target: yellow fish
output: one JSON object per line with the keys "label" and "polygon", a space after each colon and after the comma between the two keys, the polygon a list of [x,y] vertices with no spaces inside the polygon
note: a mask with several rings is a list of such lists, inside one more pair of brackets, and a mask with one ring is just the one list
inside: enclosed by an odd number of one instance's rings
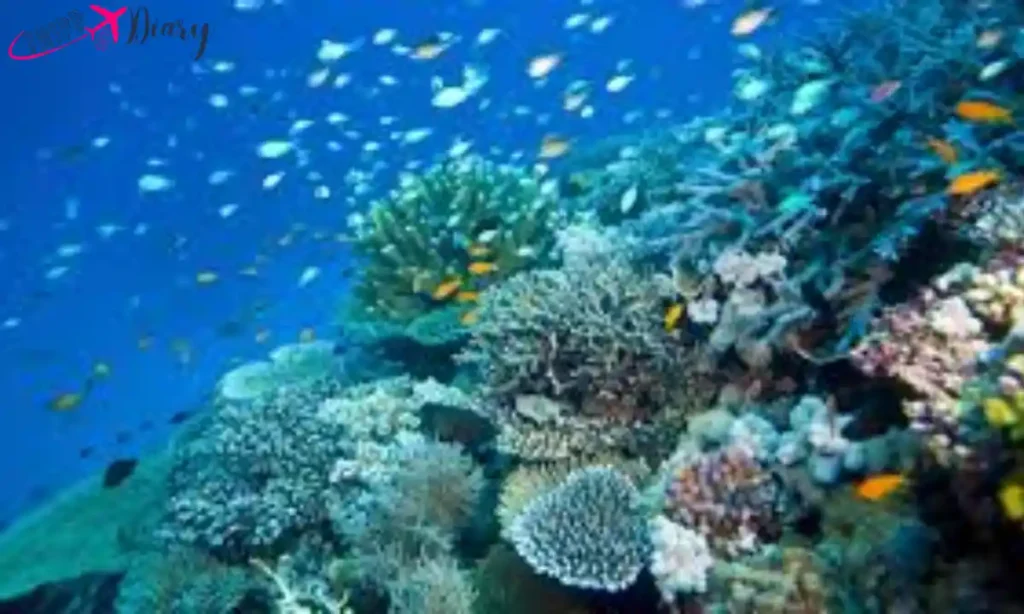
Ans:
{"label": "yellow fish", "polygon": [[202,271],[196,274],[196,282],[201,285],[206,285],[214,283],[219,279],[217,273],[210,271]]}
{"label": "yellow fish", "polygon": [[959,175],[951,182],[946,191],[947,194],[954,196],[969,196],[983,190],[994,186],[1000,182],[1000,173],[993,170],[980,170]]}
{"label": "yellow fish", "polygon": [[432,35],[427,39],[416,45],[412,50],[411,57],[418,60],[432,60],[437,58],[446,50],[446,46],[438,35]]}
{"label": "yellow fish", "polygon": [[684,306],[680,303],[674,303],[668,309],[664,317],[664,327],[667,332],[674,331],[681,319],[684,313]]}
{"label": "yellow fish", "polygon": [[475,291],[460,291],[456,296],[456,302],[462,303],[477,302],[479,299],[479,293]]}
{"label": "yellow fish", "polygon": [[460,316],[460,322],[464,325],[469,326],[477,323],[479,319],[479,315],[478,311],[474,309],[465,313]]}
{"label": "yellow fish", "polygon": [[774,14],[774,9],[769,7],[762,7],[764,8],[753,9],[745,11],[735,18],[730,29],[731,34],[738,37],[750,35],[767,23]]}
{"label": "yellow fish", "polygon": [[468,267],[469,272],[474,275],[485,275],[497,271],[497,264],[490,262],[471,262]]}
{"label": "yellow fish", "polygon": [[488,246],[479,244],[472,244],[467,248],[467,252],[471,257],[476,258],[481,258],[489,256],[491,252],[490,248]]}
{"label": "yellow fish", "polygon": [[856,492],[859,497],[869,501],[878,501],[886,497],[891,494],[903,485],[906,481],[903,475],[899,474],[888,473],[877,475],[867,478],[859,483],[856,487]]}
{"label": "yellow fish", "polygon": [[1024,520],[1024,485],[1012,482],[1002,486],[997,494],[1007,519],[1017,521]]}
{"label": "yellow fish", "polygon": [[48,402],[48,408],[53,411],[61,412],[74,410],[79,407],[84,399],[84,395],[80,393],[73,393],[69,392],[60,394]]}
{"label": "yellow fish", "polygon": [[462,284],[462,280],[459,278],[455,278],[442,283],[437,286],[431,295],[433,299],[438,301],[447,299],[456,293]]}
{"label": "yellow fish", "polygon": [[571,146],[569,141],[565,138],[557,135],[546,135],[543,139],[539,149],[538,156],[542,159],[554,159],[565,155],[569,151]]}
{"label": "yellow fish", "polygon": [[941,159],[948,164],[956,164],[958,157],[957,152],[953,145],[945,140],[932,137],[927,137],[926,141],[930,149]]}
{"label": "yellow fish", "polygon": [[966,120],[987,123],[1008,123],[1013,124],[1013,120],[1011,111],[1003,107],[993,103],[981,100],[966,100],[958,103],[955,110],[958,116]]}

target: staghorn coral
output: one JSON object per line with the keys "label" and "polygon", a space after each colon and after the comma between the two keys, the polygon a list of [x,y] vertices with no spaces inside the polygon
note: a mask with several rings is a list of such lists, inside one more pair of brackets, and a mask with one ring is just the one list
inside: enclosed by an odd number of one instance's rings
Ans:
{"label": "staghorn coral", "polygon": [[667,518],[683,526],[695,529],[703,535],[717,557],[728,558],[756,551],[764,540],[778,533],[782,517],[785,493],[774,477],[746,447],[735,445],[695,456],[683,454],[668,463],[665,470],[667,480],[663,512]]}
{"label": "staghorn coral", "polygon": [[469,285],[480,283],[479,278],[469,281],[468,266],[473,259],[470,252],[478,253],[496,266],[496,274],[504,278],[546,258],[554,239],[556,206],[554,199],[542,191],[539,183],[528,175],[514,168],[492,164],[478,158],[471,157],[439,164],[419,176],[403,176],[399,187],[385,198],[372,203],[367,215],[357,214],[349,219],[358,252],[368,260],[355,292],[364,310],[370,315],[407,322],[445,303],[431,297],[436,287],[447,280],[461,278]]}
{"label": "staghorn coral", "polygon": [[644,566],[650,549],[645,520],[639,506],[639,493],[630,480],[614,469],[603,467],[591,467],[572,472],[559,487],[535,499],[514,520],[506,533],[509,541],[536,572],[555,578],[564,585],[613,592],[618,592],[631,586]]}
{"label": "staghorn coral", "polygon": [[666,332],[663,323],[664,302],[671,299],[674,291],[656,278],[642,277],[622,262],[586,262],[563,270],[526,272],[487,292],[468,346],[457,359],[479,369],[495,406],[500,448],[528,459],[558,459],[635,443],[643,425],[654,426],[662,417],[675,423],[679,412],[661,412],[667,407],[683,411],[704,404],[716,391],[701,367],[699,350],[676,332]]}
{"label": "staghorn coral", "polygon": [[281,556],[274,567],[259,559],[252,559],[249,563],[271,581],[277,595],[275,605],[279,614],[355,614],[354,610],[349,604],[349,594],[334,595],[325,583],[320,578],[296,574],[291,567],[292,563],[290,556]]}
{"label": "staghorn coral", "polygon": [[[759,96],[746,96],[709,126],[689,128],[684,136],[691,143],[679,158],[681,174],[674,204],[651,209],[629,226],[640,259],[665,265],[673,260],[699,276],[707,275],[723,250],[778,251],[799,276],[786,289],[800,291],[778,305],[769,334],[760,338],[776,349],[790,346],[798,334],[803,357],[819,362],[840,359],[860,337],[878,305],[886,278],[895,272],[924,280],[948,257],[957,257],[961,229],[970,229],[984,209],[966,206],[971,199],[946,195],[951,180],[964,172],[991,168],[1010,178],[1023,170],[1019,132],[1011,123],[974,124],[955,115],[957,102],[978,98],[1014,107],[1016,70],[985,79],[986,68],[996,57],[1015,67],[1024,51],[1015,36],[1000,34],[1000,43],[986,50],[976,43],[980,32],[1024,21],[1024,10],[1012,3],[965,3],[954,0],[918,2],[891,0],[875,10],[847,17],[801,46],[769,52],[749,49],[740,72],[742,80],[761,84]],[[957,151],[954,165],[933,151],[938,141]],[[884,82],[900,86],[880,102],[873,93]],[[899,267],[927,248],[932,248],[922,266]]]}

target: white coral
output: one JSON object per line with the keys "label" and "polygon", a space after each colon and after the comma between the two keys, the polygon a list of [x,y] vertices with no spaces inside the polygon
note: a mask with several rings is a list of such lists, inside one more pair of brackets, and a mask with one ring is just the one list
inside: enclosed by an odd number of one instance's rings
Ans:
{"label": "white coral", "polygon": [[664,600],[669,603],[674,603],[677,595],[681,593],[704,593],[707,589],[707,575],[714,563],[709,546],[704,536],[698,532],[670,520],[663,515],[659,515],[650,522],[650,531],[653,548],[650,561],[650,570],[655,579]]}

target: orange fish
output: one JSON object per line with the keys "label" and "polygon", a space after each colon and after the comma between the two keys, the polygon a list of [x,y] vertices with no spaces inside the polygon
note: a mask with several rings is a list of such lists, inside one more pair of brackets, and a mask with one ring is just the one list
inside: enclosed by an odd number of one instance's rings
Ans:
{"label": "orange fish", "polygon": [[479,315],[478,311],[474,309],[465,313],[460,316],[460,322],[464,325],[469,326],[477,323],[479,319]]}
{"label": "orange fish", "polygon": [[904,484],[906,480],[901,474],[889,474],[879,474],[865,479],[856,486],[856,492],[859,497],[869,501],[878,501],[890,495]]}
{"label": "orange fish", "polygon": [[956,106],[956,113],[963,119],[971,121],[987,123],[1008,123],[1013,124],[1012,114],[1010,110],[991,102],[980,100],[967,100],[959,102]]}
{"label": "orange fish", "polygon": [[969,196],[998,184],[1000,180],[1000,175],[998,171],[992,170],[979,170],[962,174],[953,179],[946,191],[947,195],[958,196]]}
{"label": "orange fish", "polygon": [[479,299],[479,293],[475,291],[460,291],[456,296],[456,302],[462,303],[477,302]]}
{"label": "orange fish", "polygon": [[461,278],[455,278],[442,283],[437,286],[431,295],[433,299],[438,301],[448,299],[457,292],[462,283]]}
{"label": "orange fish", "polygon": [[469,272],[474,275],[485,275],[496,271],[498,266],[494,263],[488,262],[471,262],[468,267]]}
{"label": "orange fish", "polygon": [[953,164],[957,162],[958,156],[957,152],[953,145],[945,140],[932,137],[927,137],[926,141],[930,149],[947,164]]}

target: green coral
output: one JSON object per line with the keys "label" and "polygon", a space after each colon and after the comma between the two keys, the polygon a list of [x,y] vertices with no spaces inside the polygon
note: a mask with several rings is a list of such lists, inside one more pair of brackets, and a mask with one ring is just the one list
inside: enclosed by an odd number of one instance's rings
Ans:
{"label": "green coral", "polygon": [[[409,322],[444,303],[432,297],[438,285],[454,279],[463,279],[462,289],[478,291],[493,277],[506,277],[546,258],[554,242],[556,201],[542,190],[541,183],[523,171],[512,167],[497,165],[478,158],[468,158],[438,164],[419,176],[404,176],[399,186],[386,197],[373,202],[367,215],[354,215],[350,221],[356,248],[367,261],[355,294],[369,314]],[[492,262],[496,269],[489,275],[473,275],[466,270],[472,261]]]}

